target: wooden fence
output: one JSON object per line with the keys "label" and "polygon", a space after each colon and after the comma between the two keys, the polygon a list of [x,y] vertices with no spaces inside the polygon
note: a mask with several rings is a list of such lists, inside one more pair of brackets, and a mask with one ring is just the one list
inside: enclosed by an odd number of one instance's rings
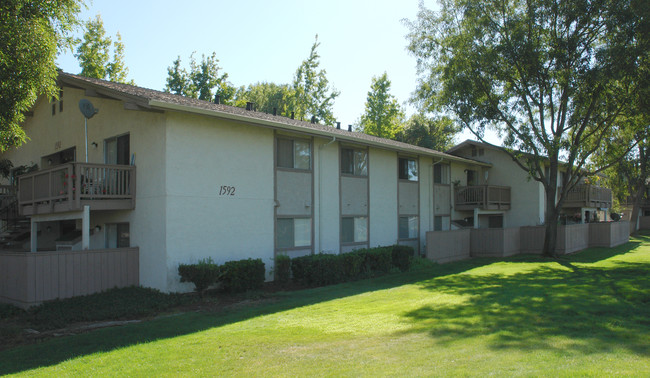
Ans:
{"label": "wooden fence", "polygon": [[[541,254],[544,242],[545,226],[531,226],[527,227],[492,229],[469,229],[450,231],[427,232],[427,257],[433,261],[442,263],[464,259],[471,257],[504,257],[522,253]],[[622,221],[620,222],[609,222],[558,226],[558,230],[556,250],[557,254],[566,254],[576,252],[589,247],[613,247],[629,241],[629,222]]]}
{"label": "wooden fence", "polygon": [[0,252],[0,301],[14,304],[24,308],[50,300],[68,298],[75,296],[92,294],[116,287],[125,287],[133,285],[139,285],[139,248],[130,248],[95,250],[46,252]]}

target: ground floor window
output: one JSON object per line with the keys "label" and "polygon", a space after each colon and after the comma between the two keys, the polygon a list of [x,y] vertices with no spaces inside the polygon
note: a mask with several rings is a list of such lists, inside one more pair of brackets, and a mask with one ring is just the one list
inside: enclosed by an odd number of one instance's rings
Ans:
{"label": "ground floor window", "polygon": [[418,216],[403,216],[399,218],[399,230],[398,235],[399,239],[414,239],[418,238]]}
{"label": "ground floor window", "polygon": [[503,216],[501,215],[494,215],[488,217],[488,227],[491,228],[503,228]]}
{"label": "ground floor window", "polygon": [[311,245],[311,218],[278,218],[276,226],[276,242],[277,248],[284,248],[307,247]]}
{"label": "ground floor window", "polygon": [[341,220],[341,243],[347,243],[366,242],[368,239],[368,217],[343,217]]}
{"label": "ground floor window", "polygon": [[105,243],[106,248],[125,248],[130,247],[130,236],[129,223],[115,223],[111,224],[106,224]]}
{"label": "ground floor window", "polygon": [[450,217],[448,216],[434,216],[434,231],[450,230],[449,229],[450,225]]}

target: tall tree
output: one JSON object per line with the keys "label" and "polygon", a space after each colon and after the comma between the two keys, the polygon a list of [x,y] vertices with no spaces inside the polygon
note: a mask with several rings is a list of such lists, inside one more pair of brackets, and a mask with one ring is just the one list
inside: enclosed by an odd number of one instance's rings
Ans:
{"label": "tall tree", "polygon": [[190,68],[189,72],[181,66],[180,56],[173,62],[173,66],[168,67],[168,75],[166,82],[165,91],[193,98],[210,101],[218,94],[222,103],[229,104],[233,101],[236,89],[232,85],[227,79],[229,75],[226,73],[220,74],[221,68],[215,52],[212,55],[207,57],[203,54],[200,62],[197,62],[193,52],[190,56]]}
{"label": "tall tree", "polygon": [[316,50],[320,44],[316,35],[314,43],[311,48],[309,57],[304,61],[296,71],[293,82],[294,98],[292,103],[292,107],[296,117],[300,119],[310,119],[313,117],[319,122],[326,124],[333,125],[335,121],[333,113],[333,108],[334,100],[341,93],[330,87],[324,68],[319,71],[320,61],[320,57]]}
{"label": "tall tree", "polygon": [[[416,98],[423,107],[432,111],[441,108],[452,114],[481,140],[486,126],[495,127],[504,137],[504,149],[521,168],[544,186],[546,202],[544,254],[554,256],[559,215],[567,192],[584,177],[616,162],[624,152],[615,152],[608,143],[607,135],[615,130],[634,92],[641,48],[637,39],[649,2],[638,0],[568,0],[557,2],[542,0],[443,0],[439,12],[434,12],[421,6],[416,20],[409,23],[409,50],[417,57],[419,77]],[[598,150],[604,158],[603,167],[590,169],[590,159]],[[565,170],[559,194],[556,185],[560,169]]]}
{"label": "tall tree", "polygon": [[[128,69],[124,62],[124,45],[118,32],[116,36],[117,41],[113,42],[111,38],[107,36],[101,16],[99,14],[93,19],[88,20],[85,24],[86,29],[83,36],[83,39],[78,41],[78,46],[75,55],[82,69],[80,75],[87,77],[101,79],[107,79],[111,81],[125,83],[127,82]],[[112,46],[113,48],[113,61],[110,60],[110,52]]]}
{"label": "tall tree", "polygon": [[407,143],[440,151],[445,151],[454,146],[454,137],[461,131],[461,127],[455,121],[448,117],[440,117],[432,118],[420,113],[412,115],[402,129],[396,136],[395,139]]}
{"label": "tall tree", "polygon": [[49,97],[58,95],[58,90],[56,86],[57,70],[55,62],[57,51],[72,47],[70,31],[78,25],[77,15],[80,10],[82,0],[14,0],[0,2],[0,151],[22,144],[26,137],[21,125],[25,117],[25,113],[29,111],[39,95],[44,94]]}
{"label": "tall tree", "polygon": [[365,112],[360,118],[359,127],[364,133],[390,139],[394,138],[401,129],[404,116],[404,114],[396,98],[390,92],[391,83],[385,71],[382,75],[372,78],[371,88],[367,95],[367,99],[365,105]]}
{"label": "tall tree", "polygon": [[244,107],[247,102],[251,102],[255,103],[256,110],[261,112],[270,113],[275,109],[277,115],[290,116],[291,111],[290,107],[293,96],[293,90],[289,84],[282,84],[279,85],[274,83],[260,82],[261,83],[252,84],[247,87],[242,87],[238,89],[235,95],[235,106]]}

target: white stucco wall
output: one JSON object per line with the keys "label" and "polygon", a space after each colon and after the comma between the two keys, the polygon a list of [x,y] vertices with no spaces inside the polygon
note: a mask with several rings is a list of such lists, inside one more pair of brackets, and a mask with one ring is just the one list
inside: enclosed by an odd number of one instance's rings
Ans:
{"label": "white stucco wall", "polygon": [[315,245],[314,252],[339,253],[340,226],[339,209],[339,143],[335,141],[331,143],[331,139],[315,138],[314,142],[314,218],[315,231],[314,240]]}
{"label": "white stucco wall", "polygon": [[397,167],[397,152],[370,148],[369,153],[370,207],[369,243],[370,247],[382,245],[392,245],[397,243],[398,236],[397,193],[397,178],[398,174]]}
{"label": "white stucco wall", "polygon": [[[273,135],[272,130],[180,113],[168,113],[166,143],[166,157],[167,219],[166,230],[168,289],[173,291],[187,289],[186,285],[180,285],[177,273],[178,264],[197,262],[201,259],[211,257],[216,263],[249,258],[261,258],[268,268],[272,265],[274,242]],[[235,191],[233,195],[220,192],[222,186],[233,187]]]}

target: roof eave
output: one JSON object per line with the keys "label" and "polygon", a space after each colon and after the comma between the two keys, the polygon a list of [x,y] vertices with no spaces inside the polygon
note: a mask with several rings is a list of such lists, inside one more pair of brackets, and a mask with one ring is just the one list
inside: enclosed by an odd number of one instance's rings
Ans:
{"label": "roof eave", "polygon": [[235,121],[258,126],[262,126],[281,130],[297,132],[330,139],[335,138],[340,141],[345,141],[357,144],[366,145],[382,149],[397,151],[409,154],[423,155],[453,161],[487,167],[491,167],[491,164],[454,156],[432,150],[428,151],[423,151],[419,149],[403,147],[360,138],[356,138],[352,135],[332,133],[326,131],[278,122],[252,117],[248,117],[236,114],[222,112],[156,100],[150,100],[148,104],[152,107],[162,109],[203,115]]}

